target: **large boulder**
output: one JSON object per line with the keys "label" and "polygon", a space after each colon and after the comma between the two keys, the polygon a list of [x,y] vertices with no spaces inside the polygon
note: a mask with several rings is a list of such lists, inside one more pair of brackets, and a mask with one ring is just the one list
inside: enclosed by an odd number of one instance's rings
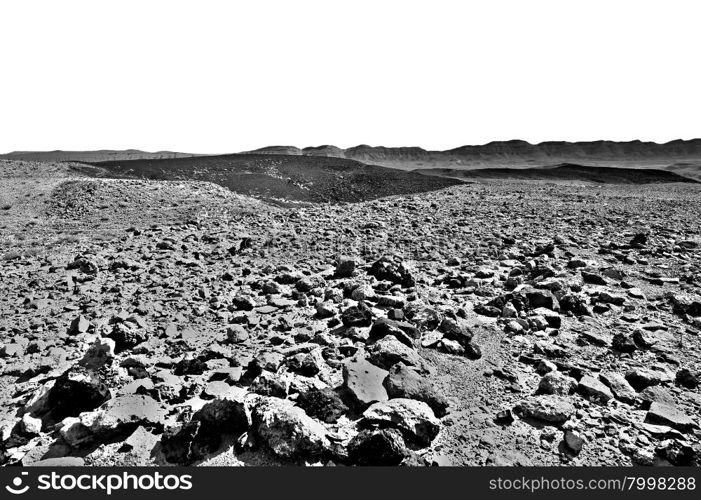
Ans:
{"label": "large boulder", "polygon": [[444,316],[441,312],[434,308],[417,301],[412,301],[404,309],[406,318],[418,328],[425,331],[435,330],[442,323]]}
{"label": "large boulder", "polygon": [[626,373],[625,377],[632,387],[639,391],[651,386],[658,385],[663,382],[672,381],[674,378],[674,374],[665,370],[656,368],[644,368],[640,367],[631,370]]}
{"label": "large boulder", "polygon": [[408,347],[393,336],[388,336],[383,338],[368,348],[368,357],[369,361],[376,365],[385,369],[389,369],[397,363],[401,362],[405,364],[414,366],[421,369],[424,364],[424,360],[415,349]]}
{"label": "large boulder", "polygon": [[363,430],[352,439],[348,446],[348,456],[349,460],[352,464],[365,466],[398,466],[409,454],[401,433],[397,430],[392,428],[387,429],[367,430]]}
{"label": "large boulder", "polygon": [[374,322],[369,334],[369,341],[372,342],[382,339],[388,336],[392,336],[404,344],[409,347],[413,347],[413,343],[412,338],[418,337],[418,332],[411,326],[409,330],[410,333],[407,333],[407,325],[403,325],[396,321],[385,318],[381,318]]}
{"label": "large boulder", "polygon": [[311,276],[307,276],[302,278],[295,283],[295,288],[299,291],[305,293],[309,292],[317,288],[323,288],[326,284],[325,280],[321,276],[317,275],[313,275]]}
{"label": "large boulder", "polygon": [[135,323],[129,322],[119,322],[114,324],[111,332],[108,337],[115,341],[117,352],[119,352],[133,348],[149,339],[149,332],[141,326]]}
{"label": "large boulder", "polygon": [[330,442],[328,441],[326,428],[319,422],[309,416],[300,408],[294,405],[291,401],[274,398],[261,398],[255,405],[252,411],[252,429],[256,436],[264,443],[277,455],[283,458],[316,459],[320,458],[330,450]]}
{"label": "large boulder", "polygon": [[346,405],[334,390],[330,388],[319,388],[313,387],[299,394],[297,403],[307,414],[324,422],[333,423],[337,421],[339,417],[346,413],[349,409]]}
{"label": "large boulder", "polygon": [[171,463],[188,465],[214,452],[220,447],[223,434],[238,435],[246,431],[249,425],[245,404],[246,390],[236,387],[231,387],[230,391],[208,402],[193,415],[192,419],[177,427],[166,429],[161,439],[161,446],[166,460]]}
{"label": "large boulder", "polygon": [[552,292],[548,290],[530,288],[524,291],[529,307],[533,309],[537,309],[542,307],[556,312],[560,310],[560,306],[558,300]]}
{"label": "large boulder", "polygon": [[248,427],[249,423],[245,405],[246,390],[239,387],[231,386],[229,391],[208,402],[193,415],[193,420],[202,422],[204,430],[213,433],[218,433],[239,434],[245,431]]}
{"label": "large boulder", "polygon": [[381,281],[391,281],[392,283],[399,284],[404,287],[414,287],[416,280],[403,262],[396,262],[387,257],[383,257],[372,264],[367,273]]}
{"label": "large boulder", "polygon": [[447,412],[449,404],[446,398],[439,394],[436,390],[435,386],[413,368],[402,363],[397,363],[389,370],[389,374],[385,380],[384,385],[390,398],[399,398],[412,399],[424,402],[429,405],[437,417],[443,417]]}
{"label": "large boulder", "polygon": [[398,398],[383,402],[379,402],[372,405],[363,413],[363,423],[395,428],[401,431],[406,439],[427,447],[440,431],[440,423],[431,409],[426,403],[412,399]]}
{"label": "large boulder", "polygon": [[93,410],[101,405],[111,397],[109,389],[97,375],[83,367],[77,366],[71,368],[58,377],[48,394],[48,406],[51,410],[53,419],[57,421],[67,417],[74,417],[84,412]]}
{"label": "large boulder", "polygon": [[111,339],[98,338],[88,349],[82,359],[77,363],[81,366],[94,371],[98,370],[103,366],[110,363],[114,358],[116,346],[115,341]]}

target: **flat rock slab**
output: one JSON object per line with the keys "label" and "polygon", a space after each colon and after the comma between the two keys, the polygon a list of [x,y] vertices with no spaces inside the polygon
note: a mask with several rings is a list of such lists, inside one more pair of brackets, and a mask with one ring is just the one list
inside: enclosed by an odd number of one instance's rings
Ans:
{"label": "flat rock slab", "polygon": [[637,398],[637,393],[628,382],[623,375],[613,372],[608,372],[600,374],[600,379],[608,386],[616,399],[631,404],[635,402]]}
{"label": "flat rock slab", "polygon": [[681,431],[687,432],[691,430],[695,424],[693,419],[673,406],[663,404],[653,401],[644,421],[655,424],[667,425]]}
{"label": "flat rock slab", "polygon": [[374,365],[363,358],[354,358],[345,364],[343,369],[344,387],[355,404],[362,408],[364,408],[375,402],[387,401],[389,399],[383,383],[389,372]]}
{"label": "flat rock slab", "polygon": [[601,381],[591,376],[583,376],[578,385],[578,391],[586,398],[597,403],[604,404],[614,397],[610,389]]}

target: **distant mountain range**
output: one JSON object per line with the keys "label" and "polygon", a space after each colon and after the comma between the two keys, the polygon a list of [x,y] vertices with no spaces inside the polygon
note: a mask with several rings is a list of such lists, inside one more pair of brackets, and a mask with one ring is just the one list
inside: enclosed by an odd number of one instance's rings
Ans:
{"label": "distant mountain range", "polygon": [[560,157],[585,158],[599,157],[604,158],[633,157],[645,158],[663,156],[670,157],[701,156],[701,139],[677,140],[662,144],[653,142],[631,141],[627,142],[605,141],[577,142],[553,141],[534,144],[521,140],[497,141],[483,145],[465,146],[443,151],[432,151],[417,147],[377,147],[362,145],[344,149],[328,145],[301,149],[293,146],[272,146],[259,149],[251,152],[258,153],[341,157],[364,161],[428,161],[440,158],[463,159],[479,159],[486,158],[490,160],[496,157],[530,159]]}
{"label": "distant mountain range", "polygon": [[148,152],[132,149],[127,150],[106,150],[84,151],[64,151],[60,150],[52,151],[17,151],[0,155],[0,159],[46,162],[90,162],[134,160],[141,159],[167,159],[197,156],[193,154],[166,151]]}
{"label": "distant mountain range", "polygon": [[338,157],[397,168],[409,169],[422,168],[474,168],[500,166],[524,167],[552,165],[562,163],[602,162],[607,166],[623,166],[634,167],[633,163],[639,162],[641,167],[649,167],[651,162],[658,167],[664,167],[686,160],[692,160],[701,167],[701,139],[677,140],[662,144],[638,141],[621,142],[609,141],[574,142],[555,141],[532,144],[521,140],[499,141],[477,146],[464,146],[444,151],[432,151],[417,147],[377,147],[362,145],[346,149],[330,146],[309,147],[302,149],[286,146],[276,146],[258,149],[257,153]]}
{"label": "distant mountain range", "polygon": [[[389,147],[361,145],[345,149],[330,145],[301,148],[290,146],[270,146],[240,154],[303,156],[339,158],[354,160],[364,163],[406,170],[419,170],[426,175],[431,169],[469,170],[485,168],[507,168],[511,169],[549,167],[562,164],[572,164],[602,167],[667,170],[686,177],[701,180],[701,139],[677,140],[662,144],[653,142],[633,141],[626,142],[606,141],[574,142],[554,141],[532,144],[521,140],[499,141],[477,146],[464,146],[444,151],[432,151],[417,147]],[[163,151],[153,153],[134,150],[116,151],[89,151],[16,152],[0,155],[0,159],[43,161],[66,161],[89,162],[184,158],[201,155]]]}

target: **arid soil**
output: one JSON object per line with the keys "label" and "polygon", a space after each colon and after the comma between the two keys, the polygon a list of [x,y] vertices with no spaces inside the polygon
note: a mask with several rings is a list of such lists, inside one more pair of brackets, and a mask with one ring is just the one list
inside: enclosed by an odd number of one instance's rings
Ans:
{"label": "arid soil", "polygon": [[4,464],[168,465],[319,464],[380,465],[700,465],[699,374],[701,367],[701,188],[695,184],[571,185],[531,181],[474,183],[356,203],[272,205],[207,182],[87,178],[71,165],[0,161],[0,456]]}

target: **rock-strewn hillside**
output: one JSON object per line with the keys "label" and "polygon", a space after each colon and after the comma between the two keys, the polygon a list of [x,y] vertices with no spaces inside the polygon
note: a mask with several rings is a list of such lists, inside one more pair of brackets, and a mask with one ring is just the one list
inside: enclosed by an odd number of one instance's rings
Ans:
{"label": "rock-strewn hillside", "polygon": [[[94,465],[185,463],[215,465],[278,463],[367,464],[573,465],[699,464],[699,370],[701,366],[701,248],[699,187],[635,186],[461,185],[434,192],[392,197],[354,204],[278,208],[202,183],[73,178],[60,184],[22,220],[23,204],[0,212],[3,300],[0,304],[0,410],[3,464],[35,464],[49,458]],[[19,192],[26,184],[12,178],[3,184]]]}

